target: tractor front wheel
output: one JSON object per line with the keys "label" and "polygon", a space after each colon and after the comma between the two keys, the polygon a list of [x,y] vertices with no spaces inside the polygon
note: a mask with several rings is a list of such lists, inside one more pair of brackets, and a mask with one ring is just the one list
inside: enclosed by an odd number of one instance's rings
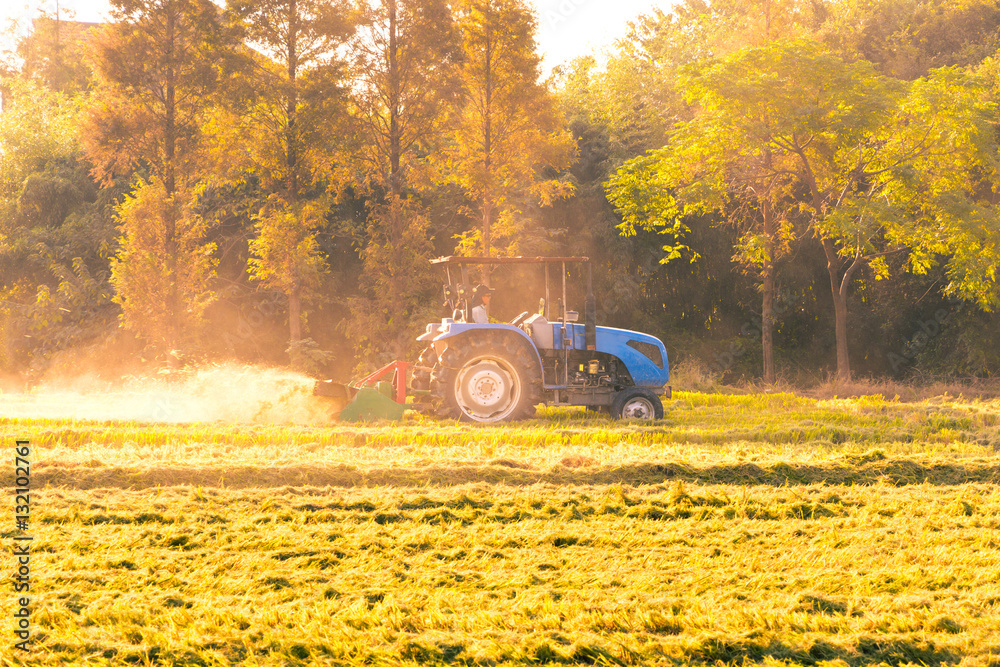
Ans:
{"label": "tractor front wheel", "polygon": [[440,400],[439,414],[464,421],[491,423],[521,419],[533,414],[535,404],[539,402],[541,381],[537,361],[530,357],[523,345],[499,340],[468,339],[452,342],[448,347],[454,354],[444,355],[452,366],[436,366],[431,382],[432,391]]}
{"label": "tractor front wheel", "polygon": [[619,392],[615,397],[611,407],[611,414],[614,419],[630,419],[651,420],[663,418],[663,406],[658,396],[648,389],[640,387],[628,387]]}

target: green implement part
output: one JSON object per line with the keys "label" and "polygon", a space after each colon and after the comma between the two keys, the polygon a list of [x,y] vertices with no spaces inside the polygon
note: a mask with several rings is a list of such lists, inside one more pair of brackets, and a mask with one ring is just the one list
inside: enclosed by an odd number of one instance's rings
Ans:
{"label": "green implement part", "polygon": [[[377,386],[375,387],[364,387],[359,389],[352,402],[346,405],[340,413],[339,417],[342,422],[351,422],[385,420],[398,421],[402,419],[406,407],[390,398]],[[377,383],[381,384],[388,384],[391,389],[390,383]]]}

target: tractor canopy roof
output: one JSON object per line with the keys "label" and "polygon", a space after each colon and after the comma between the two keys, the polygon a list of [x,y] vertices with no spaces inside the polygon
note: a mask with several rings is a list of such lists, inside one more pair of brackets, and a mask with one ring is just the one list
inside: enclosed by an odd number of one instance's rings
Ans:
{"label": "tractor canopy roof", "polygon": [[448,266],[452,265],[507,264],[553,264],[590,262],[589,258],[585,257],[477,257],[448,256],[429,260],[433,264],[438,264]]}

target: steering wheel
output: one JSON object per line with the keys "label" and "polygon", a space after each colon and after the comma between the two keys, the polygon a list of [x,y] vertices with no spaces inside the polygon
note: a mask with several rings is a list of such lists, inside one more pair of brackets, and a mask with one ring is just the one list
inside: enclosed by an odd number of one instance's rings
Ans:
{"label": "steering wheel", "polygon": [[529,315],[529,311],[524,311],[508,323],[513,326],[517,326]]}

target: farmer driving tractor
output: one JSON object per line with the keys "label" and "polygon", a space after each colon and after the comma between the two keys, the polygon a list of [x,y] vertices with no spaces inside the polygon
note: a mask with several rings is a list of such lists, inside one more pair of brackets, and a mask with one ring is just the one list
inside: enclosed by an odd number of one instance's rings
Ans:
{"label": "farmer driving tractor", "polygon": [[485,285],[481,284],[474,288],[473,295],[471,315],[473,323],[480,324],[486,324],[490,323],[488,310],[492,294],[495,290]]}

